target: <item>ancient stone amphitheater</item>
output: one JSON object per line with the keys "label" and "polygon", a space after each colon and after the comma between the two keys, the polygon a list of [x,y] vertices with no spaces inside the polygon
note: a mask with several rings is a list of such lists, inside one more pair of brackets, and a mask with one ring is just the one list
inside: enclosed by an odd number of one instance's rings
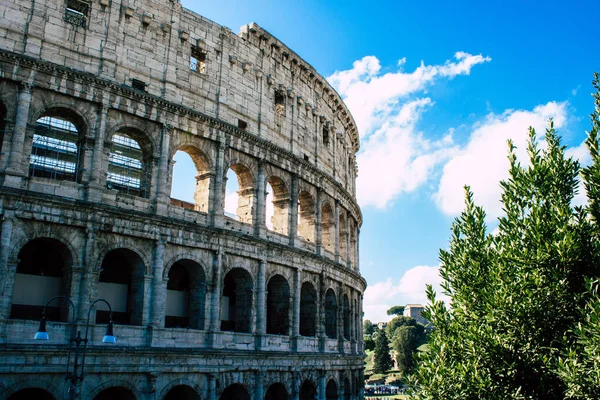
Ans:
{"label": "ancient stone amphitheater", "polygon": [[[358,268],[358,239],[362,218],[355,197],[356,162],[359,140],[354,120],[338,94],[308,63],[255,23],[243,27],[238,34],[182,7],[178,0],[0,0],[0,211],[2,216],[0,244],[0,398],[5,399],[316,399],[356,399],[362,397],[362,297],[366,284]],[[67,351],[73,323],[84,335],[89,317],[90,327],[83,379],[72,385],[65,380],[68,363],[72,372],[75,353]],[[196,170],[185,186],[193,188],[193,198],[174,198],[171,191],[178,170],[174,160],[188,158]],[[70,298],[75,306],[59,299],[48,304],[46,312],[49,341],[34,340],[45,303],[56,295]],[[110,315],[104,303],[91,304],[100,297],[111,303],[116,344],[101,343]],[[237,212],[225,213],[226,193],[237,189]]]}

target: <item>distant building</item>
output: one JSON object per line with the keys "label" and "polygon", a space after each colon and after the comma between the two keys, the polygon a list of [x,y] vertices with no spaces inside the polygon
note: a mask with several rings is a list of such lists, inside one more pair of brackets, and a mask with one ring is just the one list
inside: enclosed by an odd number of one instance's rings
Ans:
{"label": "distant building", "polygon": [[388,322],[378,322],[377,325],[378,329],[381,330],[386,329]]}
{"label": "distant building", "polygon": [[409,317],[413,318],[418,322],[426,326],[430,323],[427,319],[422,316],[422,312],[426,309],[423,305],[419,304],[407,304],[405,307],[403,315],[407,317]]}

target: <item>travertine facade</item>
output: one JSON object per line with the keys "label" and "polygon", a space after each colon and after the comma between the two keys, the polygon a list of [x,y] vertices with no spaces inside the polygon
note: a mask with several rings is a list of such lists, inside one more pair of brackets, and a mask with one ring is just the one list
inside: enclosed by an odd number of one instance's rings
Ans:
{"label": "travertine facade", "polygon": [[[44,302],[56,294],[71,297],[79,330],[84,328],[90,303],[100,296],[112,302],[118,345],[100,344],[108,314],[101,306],[91,312],[92,341],[85,365],[87,375],[79,390],[83,399],[264,399],[360,398],[362,383],[362,297],[366,284],[358,269],[358,235],[362,217],[355,199],[357,135],[354,121],[338,95],[314,69],[274,37],[253,23],[244,27],[238,35],[186,9],[176,0],[0,0],[0,210],[2,217],[0,243],[0,398],[65,398],[66,344],[70,334],[71,311],[56,301],[47,311],[50,342],[33,341]],[[188,152],[197,168],[195,203],[170,198],[175,152]],[[239,182],[237,217],[231,218],[223,213],[228,170],[234,170]],[[273,215],[266,216],[267,183],[273,189]]]}

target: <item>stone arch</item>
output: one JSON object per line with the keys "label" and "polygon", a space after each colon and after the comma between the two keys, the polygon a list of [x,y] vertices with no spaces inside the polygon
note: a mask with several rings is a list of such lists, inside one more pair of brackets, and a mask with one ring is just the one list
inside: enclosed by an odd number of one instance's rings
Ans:
{"label": "stone arch", "polygon": [[[134,400],[143,398],[140,393],[134,385],[129,381],[122,379],[111,379],[100,384],[90,390],[86,400]],[[122,388],[131,394],[129,398],[125,397],[98,397],[106,391],[113,388]]]}
{"label": "stone arch", "polygon": [[316,336],[317,328],[317,321],[318,305],[317,291],[311,281],[302,282],[301,288],[300,311],[300,321],[299,332],[301,336]]}
{"label": "stone arch", "polygon": [[206,260],[199,256],[193,252],[189,251],[180,251],[182,252],[177,252],[177,254],[169,259],[165,264],[165,267],[163,273],[163,280],[168,280],[168,276],[170,268],[176,263],[180,260],[184,260],[183,259],[191,261],[197,264],[201,268],[203,273],[205,277],[209,276],[211,272],[207,265]]}
{"label": "stone arch", "polygon": [[[73,264],[73,254],[63,242],[53,238],[40,237],[30,240],[22,247],[17,255],[18,263],[16,267],[10,318],[36,320],[41,319],[44,307],[48,300],[56,296],[69,296],[72,277],[71,269]],[[67,322],[72,311],[64,301],[55,301],[46,308],[46,318],[53,321]]]}
{"label": "stone arch", "polygon": [[[229,165],[225,171],[225,176],[224,181],[227,182],[227,174],[231,169],[237,178],[237,196],[231,195],[231,201],[235,202],[235,197],[237,197],[237,205],[235,215],[231,212],[226,212],[226,215],[243,223],[252,224],[253,222],[253,211],[255,199],[255,179],[251,169],[245,164],[234,160]],[[228,204],[228,200],[225,196],[226,208],[233,207]],[[228,193],[228,183],[225,186],[225,192]]]}
{"label": "stone arch", "polygon": [[287,389],[284,384],[278,382],[270,385],[265,395],[264,400],[288,400],[288,393]]}
{"label": "stone arch", "polygon": [[118,240],[106,246],[99,252],[96,263],[96,272],[100,273],[102,268],[102,263],[107,254],[115,250],[122,249],[126,249],[133,252],[142,260],[144,267],[144,273],[149,275],[152,274],[151,263],[149,262],[150,258],[142,251],[140,251],[139,246],[136,246],[132,243],[125,240]]}
{"label": "stone arch", "polygon": [[165,319],[165,327],[189,327],[195,329],[204,329],[205,323],[205,313],[207,286],[205,271],[201,264],[189,259],[181,259],[170,265],[167,275],[167,285]]}
{"label": "stone arch", "polygon": [[310,379],[306,379],[302,384],[300,387],[299,400],[314,400],[316,397],[318,393],[316,384],[311,380]]}
{"label": "stone arch", "polygon": [[266,306],[267,310],[267,325],[266,330],[267,334],[289,335],[290,323],[290,287],[288,282],[282,275],[278,274],[268,280],[267,287],[267,302]]}
{"label": "stone arch", "polygon": [[183,385],[178,385],[169,390],[163,398],[163,400],[199,400],[200,397],[196,390],[192,386],[181,384]]}
{"label": "stone arch", "polygon": [[54,180],[62,180],[80,182],[83,165],[86,134],[90,125],[84,116],[70,105],[62,105],[54,104],[50,107],[46,107],[40,112],[35,120],[35,126],[31,145],[28,176],[35,177],[48,178]]}
{"label": "stone arch", "polygon": [[354,394],[354,390],[353,389],[350,381],[347,376],[343,379],[344,384],[343,389],[344,387],[344,400],[349,400],[351,399],[353,394]]}
{"label": "stone arch", "polygon": [[345,210],[341,209],[338,217],[339,235],[339,249],[340,261],[345,264],[349,262],[348,253],[348,228],[346,215]]}
{"label": "stone arch", "polygon": [[325,392],[326,398],[328,400],[337,400],[338,398],[338,386],[335,380],[336,379],[329,379],[328,383],[327,383]]}
{"label": "stone arch", "polygon": [[[0,398],[11,399],[16,394],[22,391],[30,389],[38,389],[44,391],[52,396],[51,398],[58,400],[62,398],[63,392],[48,380],[38,375],[30,375],[24,379],[20,380],[13,384],[6,387],[4,391],[0,393]],[[24,397],[19,400],[27,400],[38,397]]]}
{"label": "stone arch", "polygon": [[109,141],[109,154],[107,174],[107,186],[112,189],[139,197],[149,197],[151,188],[151,177],[154,154],[154,148],[152,138],[136,127],[127,125],[123,125],[112,131],[108,137]]}
{"label": "stone arch", "polygon": [[326,292],[324,302],[325,300],[325,332],[327,337],[333,339],[337,338],[337,314],[338,312],[337,307],[338,307],[335,293],[333,289],[329,288]]}
{"label": "stone arch", "polygon": [[[265,203],[266,207],[266,223],[267,227],[277,233],[284,235],[288,234],[290,195],[288,187],[285,181],[279,175],[270,175],[266,180],[265,188],[271,187],[272,192],[266,191],[266,199]],[[272,212],[267,212],[268,210],[272,210]]]}
{"label": "stone arch", "polygon": [[323,249],[331,253],[335,253],[335,230],[334,209],[328,201],[325,201],[321,207],[322,243]]}
{"label": "stone arch", "polygon": [[235,267],[229,270],[224,276],[222,284],[221,313],[221,330],[225,331],[229,331],[250,333],[252,324],[252,318],[253,288],[254,286],[251,274],[245,268]]}
{"label": "stone arch", "polygon": [[300,190],[298,197],[298,236],[309,242],[315,242],[315,205],[316,203],[314,198],[310,192],[305,190]]}
{"label": "stone arch", "polygon": [[46,224],[42,225],[36,225],[36,229],[27,234],[19,234],[17,238],[16,231],[13,235],[13,244],[10,251],[10,256],[9,260],[14,261],[18,261],[18,255],[21,250],[27,243],[36,239],[52,239],[62,243],[68,250],[72,257],[74,265],[79,258],[79,254],[78,247],[74,245],[72,241],[66,237],[57,230],[48,228]]}
{"label": "stone arch", "polygon": [[251,396],[245,386],[239,383],[234,383],[225,388],[219,399],[222,400],[250,400]]}
{"label": "stone arch", "polygon": [[[144,310],[145,277],[146,268],[143,260],[136,251],[122,247],[106,252],[102,261],[98,278],[98,297],[106,299],[111,304],[113,321],[118,324],[130,325],[142,325]],[[102,309],[96,309],[96,323],[109,323],[109,311]]]}
{"label": "stone arch", "polygon": [[[178,148],[172,158],[179,157],[177,153],[184,153],[192,162],[196,170],[195,183],[195,190],[192,198],[178,198],[177,200],[181,201],[184,208],[189,208],[197,211],[208,212],[210,187],[213,167],[212,161],[204,151],[194,145],[184,144]],[[183,184],[183,179],[186,179],[190,176],[180,176],[185,173],[177,171],[177,163],[173,169],[171,178],[172,188],[171,197],[174,198],[173,193],[175,189],[174,183]],[[193,203],[187,203],[192,199]]]}
{"label": "stone arch", "polygon": [[[171,381],[165,385],[158,396],[158,399],[166,399],[166,396],[174,389],[180,386],[188,387],[196,393],[196,397],[194,399],[200,400],[201,396],[197,394],[201,392],[201,387],[196,383],[184,378],[180,378]],[[181,400],[189,400],[185,398]]]}
{"label": "stone arch", "polygon": [[350,330],[351,325],[350,304],[348,296],[346,293],[344,293],[342,302],[343,330],[343,335],[346,340],[350,340],[351,338],[350,334],[351,328]]}

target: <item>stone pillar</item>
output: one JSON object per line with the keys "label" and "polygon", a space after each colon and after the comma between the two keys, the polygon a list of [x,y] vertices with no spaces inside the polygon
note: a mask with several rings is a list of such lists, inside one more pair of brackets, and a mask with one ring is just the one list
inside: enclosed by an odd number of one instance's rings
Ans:
{"label": "stone pillar", "polygon": [[323,254],[322,239],[322,206],[321,208],[323,193],[323,189],[319,187],[317,190],[317,198],[316,213],[315,230],[315,234],[316,252],[319,256]]}
{"label": "stone pillar", "polygon": [[318,390],[318,399],[321,400],[326,400],[326,372],[322,370],[319,371]]}
{"label": "stone pillar", "polygon": [[164,240],[160,239],[155,243],[154,251],[154,255],[152,273],[151,311],[150,322],[150,326],[154,328],[159,328],[164,327],[164,323],[166,302],[166,283],[163,277],[164,275],[164,258],[165,244]]}
{"label": "stone pillar", "polygon": [[[30,106],[32,98],[32,90],[30,85],[26,84],[22,86],[18,96],[17,103],[16,117],[11,144],[10,152],[7,167],[4,173],[17,177],[25,177],[25,172],[22,164],[23,160],[22,157],[25,152],[24,146],[29,116]],[[20,178],[16,178],[6,182],[11,186],[20,184]]]}
{"label": "stone pillar", "polygon": [[344,316],[343,297],[344,299],[343,292],[343,286],[339,282],[337,290],[337,319],[336,330],[338,342],[338,353],[344,353],[345,351],[344,345],[345,341],[344,334]]}
{"label": "stone pillar", "polygon": [[291,400],[299,400],[300,390],[301,385],[300,376],[298,371],[293,371],[292,374],[291,393]]}
{"label": "stone pillar", "polygon": [[221,140],[218,144],[217,154],[215,164],[215,174],[214,178],[211,182],[209,196],[210,196],[209,203],[209,221],[212,226],[220,226],[223,219],[224,207],[225,186],[224,179],[226,172],[224,169],[224,161],[225,143]]}
{"label": "stone pillar", "polygon": [[346,225],[347,226],[343,227],[346,231],[345,240],[346,238],[346,252],[345,256],[346,262],[347,267],[350,269],[352,265],[352,258],[350,257],[351,253],[350,228],[350,216],[347,216],[346,221]]}
{"label": "stone pillar", "polygon": [[211,296],[210,297],[211,301],[209,330],[213,332],[220,331],[220,312],[221,290],[221,282],[222,260],[222,252],[219,248],[214,255],[213,262],[213,274],[212,281],[210,285]]}
{"label": "stone pillar", "polygon": [[340,208],[338,199],[335,202],[333,220],[334,218],[334,229],[335,227],[334,236],[335,259],[335,261],[339,263],[340,261],[340,240],[339,236],[340,232],[339,219],[339,208]]}
{"label": "stone pillar", "polygon": [[356,246],[355,250],[356,254],[355,259],[355,269],[356,271],[360,271],[359,250],[359,245],[360,231],[357,227],[356,232]]}
{"label": "stone pillar", "polygon": [[326,292],[325,279],[323,273],[322,273],[319,280],[320,284],[319,292],[318,307],[318,318],[317,335],[319,338],[319,352],[325,352],[325,346],[327,338],[326,334],[325,325],[325,296]]}
{"label": "stone pillar", "polygon": [[82,258],[83,270],[80,279],[80,288],[77,307],[78,310],[77,315],[77,322],[81,324],[86,322],[87,318],[87,313],[89,308],[91,295],[91,286],[93,281],[94,273],[93,269],[94,269],[92,257],[95,235],[93,227],[88,226],[86,230],[86,235]]}
{"label": "stone pillar", "polygon": [[257,344],[257,348],[260,349],[263,347],[263,337],[266,333],[266,306],[267,308],[266,299],[266,260],[261,260],[259,264],[257,280],[257,306],[255,307],[256,313],[256,326]]}
{"label": "stone pillar", "polygon": [[290,246],[294,247],[298,228],[298,199],[297,180],[298,178],[296,174],[292,174],[291,184],[290,191],[290,209],[289,218],[290,218],[288,226],[289,228],[289,242]]}
{"label": "stone pillar", "polygon": [[0,299],[0,320],[4,320],[10,318],[10,311],[13,287],[15,278],[13,268],[11,268],[9,261],[12,237],[14,225],[14,211],[10,210],[6,210],[2,219],[0,241],[0,276],[4,277],[0,281],[1,294]]}
{"label": "stone pillar", "polygon": [[338,377],[339,386],[338,391],[338,399],[345,399],[345,393],[347,389],[346,390],[344,379],[344,374],[339,372]]}
{"label": "stone pillar", "polygon": [[171,128],[165,124],[161,130],[161,143],[160,154],[158,164],[158,169],[156,177],[156,192],[154,201],[156,209],[156,213],[162,215],[166,214],[169,202],[170,188],[168,184],[169,179],[170,153],[170,140]]}
{"label": "stone pillar", "polygon": [[99,118],[95,135],[94,147],[91,170],[90,184],[99,186],[103,186],[105,178],[102,173],[102,165],[104,157],[104,146],[106,131],[106,124],[109,107],[104,103],[100,109],[98,118]]}
{"label": "stone pillar", "polygon": [[253,220],[254,224],[254,234],[263,237],[265,236],[266,228],[266,191],[264,167],[265,163],[264,159],[258,162],[256,190],[256,207],[255,207]]}
{"label": "stone pillar", "polygon": [[357,340],[357,351],[360,353],[364,352],[363,351],[364,342],[363,333],[363,311],[362,307],[363,301],[363,294],[359,293],[358,296],[358,317],[357,322],[358,320],[357,331],[358,335]]}
{"label": "stone pillar", "polygon": [[292,351],[298,351],[298,345],[300,321],[300,312],[301,290],[301,269],[296,269],[294,274],[293,289],[293,303],[292,334],[291,332],[292,340]]}
{"label": "stone pillar", "polygon": [[260,370],[258,370],[257,372],[256,370],[255,381],[255,398],[256,400],[260,400],[264,399],[264,372]]}
{"label": "stone pillar", "polygon": [[216,400],[216,380],[214,375],[212,374],[208,374],[207,377],[207,400]]}

